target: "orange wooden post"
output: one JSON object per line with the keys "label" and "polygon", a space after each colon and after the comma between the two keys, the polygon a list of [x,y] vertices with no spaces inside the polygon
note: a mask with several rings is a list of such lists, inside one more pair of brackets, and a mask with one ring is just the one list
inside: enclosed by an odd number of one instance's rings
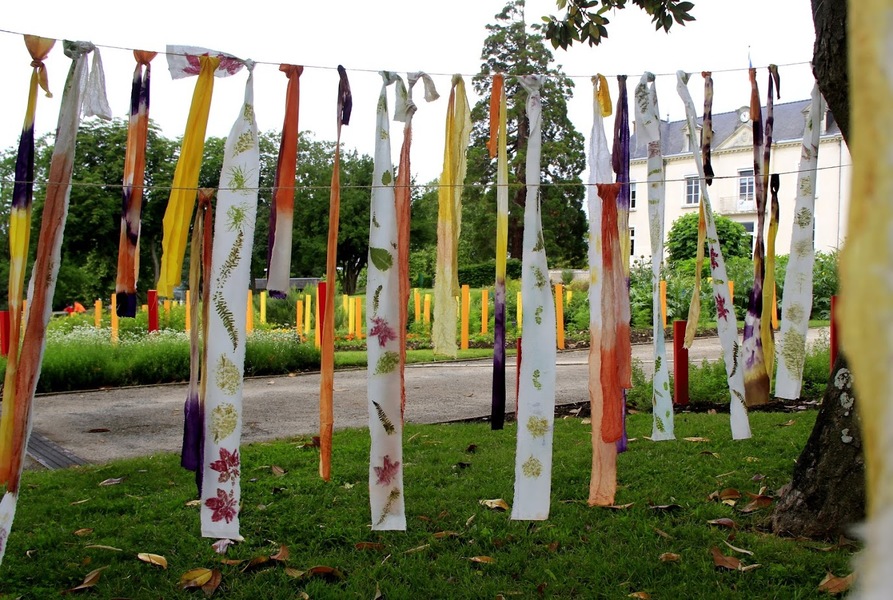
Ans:
{"label": "orange wooden post", "polygon": [[489,311],[488,290],[484,287],[481,291],[481,334],[486,335],[488,331]]}
{"label": "orange wooden post", "polygon": [[420,307],[421,303],[421,295],[417,287],[414,291],[414,322],[419,322],[421,313]]}
{"label": "orange wooden post", "polygon": [[185,331],[190,331],[191,327],[190,323],[191,319],[191,291],[186,289],[185,296]]}
{"label": "orange wooden post", "polygon": [[299,299],[296,302],[296,333],[300,340],[303,336],[303,316],[304,312],[303,305],[303,301]]}
{"label": "orange wooden post", "polygon": [[316,349],[321,347],[321,337],[322,321],[320,317],[320,300],[325,301],[325,296],[320,293],[321,286],[317,285],[316,302],[314,309],[315,310],[314,317],[315,315],[314,332],[314,341]]}
{"label": "orange wooden post", "polygon": [[113,344],[117,344],[119,338],[118,333],[119,324],[118,320],[116,294],[113,293],[111,296],[111,305],[110,309],[111,313],[111,341]]}
{"label": "orange wooden post", "polygon": [[660,280],[659,284],[660,296],[660,307],[662,315],[662,320],[663,328],[666,329],[667,325],[667,284],[666,280]]}
{"label": "orange wooden post", "polygon": [[520,291],[517,294],[516,317],[517,329],[518,334],[522,331],[523,322],[522,299],[522,295]]}
{"label": "orange wooden post", "polygon": [[424,294],[424,321],[425,325],[430,324],[431,310],[431,294]]}
{"label": "orange wooden post", "polygon": [[772,312],[771,317],[771,321],[772,329],[777,330],[779,329],[778,313],[777,302],[777,285],[773,290]]}
{"label": "orange wooden post", "polygon": [[158,330],[158,307],[157,290],[149,290],[147,295],[148,309],[148,330],[150,333]]}
{"label": "orange wooden post", "polygon": [[564,305],[564,288],[563,284],[559,283],[555,285],[555,307],[557,342],[557,349],[565,349]]}
{"label": "orange wooden post", "polygon": [[728,283],[729,290],[730,296],[730,303],[734,305],[734,281],[730,280]]}
{"label": "orange wooden post", "polygon": [[470,290],[469,285],[466,284],[461,286],[461,339],[460,346],[462,350],[467,350],[469,347],[469,324],[470,302]]}
{"label": "orange wooden post", "polygon": [[[102,311],[102,301],[97,299],[94,304],[94,326],[97,328],[101,327]],[[22,314],[25,315],[24,305],[23,307]]]}
{"label": "orange wooden post", "polygon": [[363,310],[362,297],[358,296],[355,299],[355,304],[356,338],[360,340],[364,338],[365,325],[363,319]]}
{"label": "orange wooden post", "polygon": [[348,303],[348,337],[352,338],[356,329],[356,304],[353,300]]}
{"label": "orange wooden post", "polygon": [[253,292],[249,289],[247,293],[246,328],[246,333],[249,334],[253,332],[254,326],[253,301]]}
{"label": "orange wooden post", "polygon": [[304,326],[303,328],[306,335],[308,335],[312,328],[312,296],[309,294],[304,294]]}
{"label": "orange wooden post", "polygon": [[262,324],[266,324],[267,295],[267,291],[265,290],[260,292],[260,321]]}

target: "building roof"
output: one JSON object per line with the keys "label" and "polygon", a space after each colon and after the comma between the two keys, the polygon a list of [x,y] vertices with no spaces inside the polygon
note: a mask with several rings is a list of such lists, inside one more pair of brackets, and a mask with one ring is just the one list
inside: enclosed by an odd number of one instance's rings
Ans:
{"label": "building roof", "polygon": [[[775,104],[774,111],[773,142],[801,141],[805,126],[805,113],[810,103],[809,99]],[[741,111],[750,109],[746,106],[734,111],[713,114],[713,149],[718,148],[743,127],[752,128],[752,120],[742,123],[739,119]],[[671,121],[661,121],[661,137],[662,155],[669,156],[692,151],[685,149],[684,142],[687,120]],[[631,137],[631,160],[647,158],[647,146],[638,147],[634,133]],[[827,131],[823,127],[822,135],[832,135],[839,134],[837,123],[832,119],[827,119]],[[700,129],[703,119],[698,118],[697,122]],[[767,112],[764,105],[762,112],[764,119]]]}

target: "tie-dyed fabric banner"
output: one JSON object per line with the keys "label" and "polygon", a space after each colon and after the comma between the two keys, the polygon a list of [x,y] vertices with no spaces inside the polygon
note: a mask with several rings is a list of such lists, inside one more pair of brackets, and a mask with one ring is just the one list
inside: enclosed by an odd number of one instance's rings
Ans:
{"label": "tie-dyed fabric banner", "polygon": [[704,103],[704,112],[701,133],[701,149],[705,175],[705,182],[708,186],[712,184],[714,173],[712,166],[712,160],[711,153],[713,137],[712,116],[712,108],[714,91],[713,86],[712,73],[706,71],[701,73],[705,80]]}
{"label": "tie-dyed fabric banner", "polygon": [[32,72],[24,122],[15,164],[15,178],[8,233],[10,254],[8,288],[8,307],[10,319],[8,352],[2,392],[3,408],[0,418],[0,482],[8,482],[12,465],[13,445],[14,410],[8,408],[16,405],[16,382],[19,359],[20,336],[23,318],[24,283],[29,252],[32,216],[35,142],[34,137],[34,124],[39,86],[50,97],[44,61],[55,44],[55,40],[25,35],[25,44],[32,58]]}
{"label": "tie-dyed fabric banner", "polygon": [[764,138],[761,108],[755,68],[749,70],[752,91],[750,109],[753,127],[755,198],[757,213],[757,225],[753,256],[754,268],[754,281],[745,318],[743,341],[741,348],[744,365],[745,396],[747,406],[761,405],[769,402],[770,380],[765,353],[767,349],[762,334],[762,321],[766,318],[764,302],[764,283],[766,272],[764,236],[769,177],[769,160],[772,141],[773,117],[773,83],[778,84],[777,71],[770,67],[770,73]]}
{"label": "tie-dyed fabric banner", "polygon": [[[712,278],[712,290],[717,312],[717,329],[723,351],[723,355],[729,382],[730,394],[731,427],[733,439],[745,439],[751,437],[749,422],[744,400],[744,391],[743,370],[739,364],[739,347],[737,339],[737,321],[731,301],[725,264],[718,238],[707,186],[701,186],[701,199],[705,216],[706,234]],[[684,104],[692,151],[700,179],[704,179],[703,163],[695,135],[696,129],[696,110],[687,87],[689,75],[682,71],[677,71],[677,91]]]}
{"label": "tie-dyed fabric banner", "polygon": [[[884,0],[849,2],[848,20],[850,64],[859,66],[850,70],[850,146],[853,166],[851,202],[848,220],[848,233],[840,261],[843,347],[853,371],[840,370],[834,382],[839,391],[855,383],[865,454],[867,522],[859,528],[866,546],[859,556],[856,597],[874,600],[888,598],[891,588],[890,541],[893,536],[893,446],[891,442],[893,365],[893,244],[891,238],[893,223],[893,76],[890,59],[890,41],[893,37],[893,21],[889,18],[890,3]],[[832,430],[835,436],[841,435],[846,443],[849,432]]]}
{"label": "tie-dyed fabric banner", "polygon": [[368,405],[371,442],[369,474],[369,490],[373,530],[406,530],[403,488],[403,474],[401,400],[401,374],[399,370],[399,337],[396,331],[400,318],[400,301],[397,262],[393,251],[397,243],[397,220],[387,98],[387,87],[400,79],[395,73],[382,72],[383,83],[377,103],[373,181],[370,216],[368,275],[366,302],[366,313],[368,368]]}
{"label": "tie-dyed fabric banner", "polygon": [[276,298],[284,298],[288,292],[291,269],[291,258],[296,172],[299,130],[300,77],[303,71],[303,66],[283,64],[278,68],[288,79],[286,94],[285,114],[281,137],[269,224],[268,265],[268,276],[266,288],[270,296]]}
{"label": "tie-dyed fabric banner", "polygon": [[494,347],[491,410],[491,429],[496,430],[503,429],[505,418],[506,392],[505,382],[506,338],[505,311],[506,305],[506,268],[508,228],[508,202],[507,127],[507,110],[503,74],[494,74],[490,102],[490,136],[488,147],[490,158],[497,158],[496,216],[496,266],[494,296]]}
{"label": "tie-dyed fabric banner", "polygon": [[394,193],[395,197],[397,227],[397,254],[399,285],[399,301],[400,307],[399,330],[401,399],[400,406],[401,421],[405,410],[405,383],[404,379],[406,355],[408,317],[408,307],[410,291],[409,268],[411,204],[411,184],[410,153],[412,137],[412,119],[418,107],[412,100],[413,89],[418,80],[423,82],[425,100],[430,103],[439,97],[431,77],[422,72],[415,72],[407,75],[409,83],[408,93],[401,79],[397,78],[397,95],[395,105],[395,120],[405,124]]}
{"label": "tie-dyed fabric banner", "polygon": [[782,319],[778,351],[778,366],[776,374],[775,395],[779,398],[794,400],[800,396],[806,349],[806,337],[813,296],[813,271],[814,255],[813,230],[815,222],[815,187],[821,125],[824,109],[822,98],[816,83],[812,91],[809,113],[806,119],[802,144],[791,238],[791,252],[786,272],[782,302]]}
{"label": "tie-dyed fabric banner", "polygon": [[471,130],[470,109],[466,93],[464,81],[460,75],[454,75],[447,110],[444,158],[438,197],[437,253],[434,284],[434,322],[432,326],[432,343],[435,353],[456,357],[458,351],[456,339],[457,308],[455,298],[459,293],[457,256],[461,219],[461,201],[466,169],[466,154]]}
{"label": "tie-dyed fabric banner", "polygon": [[[111,114],[106,98],[104,75],[98,49],[91,43],[65,41],[63,45],[65,53],[72,61],[63,91],[54,147],[50,167],[36,255],[33,267],[28,296],[30,300],[14,387],[15,398],[4,396],[3,417],[12,419],[0,432],[2,452],[0,456],[0,483],[5,484],[5,492],[0,503],[0,561],[5,553],[7,539],[15,513],[24,456],[31,430],[31,410],[45,347],[47,326],[52,313],[52,302],[61,259],[61,247],[68,207],[77,133],[81,116],[95,116],[110,120]],[[52,45],[36,41],[30,51],[44,58]],[[92,67],[88,68],[87,55],[92,52]]]}
{"label": "tie-dyed fabric banner", "polygon": [[661,148],[661,122],[653,73],[644,73],[635,91],[636,140],[640,144],[646,144],[648,152],[647,165],[647,190],[649,225],[651,248],[653,308],[653,343],[654,369],[652,399],[653,427],[651,436],[654,441],[675,439],[672,400],[669,382],[662,309],[660,298],[661,266],[664,254],[664,242],[665,180],[663,158]]}
{"label": "tie-dyed fabric banner", "polygon": [[612,179],[611,156],[608,147],[603,118],[610,115],[612,111],[608,85],[604,76],[592,77],[593,89],[593,124],[590,138],[589,159],[589,185],[587,191],[587,198],[589,214],[589,230],[588,251],[590,275],[590,284],[588,292],[590,312],[590,345],[588,363],[589,393],[591,413],[592,463],[588,502],[590,506],[608,506],[614,504],[616,491],[616,443],[603,441],[602,431],[605,397],[602,390],[601,378],[602,352],[601,348],[605,322],[602,300],[604,278],[602,224],[602,207],[611,200],[600,194],[603,186],[609,186]]}
{"label": "tie-dyed fabric banner", "polygon": [[331,185],[327,242],[326,281],[325,296],[318,301],[324,302],[325,310],[320,339],[321,356],[320,405],[320,461],[319,470],[322,480],[329,481],[331,474],[331,459],[333,424],[334,364],[334,303],[336,279],[337,248],[340,212],[340,146],[342,126],[348,126],[352,109],[352,96],[347,73],[343,66],[338,65],[339,83],[337,101],[337,128],[333,170]]}
{"label": "tie-dyed fabric banner", "polygon": [[139,243],[141,223],[141,214],[145,175],[146,151],[149,118],[151,62],[156,56],[155,52],[134,50],[134,54],[137,64],[133,76],[123,179],[121,220],[116,285],[116,309],[119,317],[135,317],[138,303],[136,287],[139,269]]}
{"label": "tie-dyed fabric banner", "polygon": [[250,281],[250,266],[256,218],[260,164],[257,126],[254,109],[253,62],[246,61],[249,74],[245,89],[244,102],[226,141],[214,222],[214,235],[208,294],[204,301],[207,322],[206,367],[203,376],[205,415],[201,520],[203,537],[239,539],[240,485],[240,443],[242,423],[242,396],[246,338],[247,293]]}
{"label": "tie-dyed fabric banner", "polygon": [[554,417],[557,341],[555,309],[543,239],[539,192],[541,167],[542,111],[540,92],[542,81],[541,76],[529,75],[519,77],[521,85],[528,94],[526,109],[530,127],[526,159],[526,202],[524,220],[522,275],[522,307],[525,326],[522,347],[523,360],[520,366],[514,499],[511,518],[517,520],[543,520],[548,518],[550,505],[553,423]]}
{"label": "tie-dyed fabric banner", "polygon": [[243,62],[231,56],[200,48],[181,46],[167,46],[168,67],[173,79],[198,75],[198,79],[195,87],[168,203],[163,220],[162,256],[157,291],[159,296],[172,298],[174,288],[180,284],[190,219],[195,204],[196,192],[202,159],[204,142],[213,90],[214,77],[226,77],[238,72],[243,66]]}

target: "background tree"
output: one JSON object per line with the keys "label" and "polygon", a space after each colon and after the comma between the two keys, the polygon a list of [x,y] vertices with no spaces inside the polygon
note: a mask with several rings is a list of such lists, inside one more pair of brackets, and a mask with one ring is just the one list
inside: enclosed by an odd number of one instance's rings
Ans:
{"label": "background tree", "polygon": [[[773,531],[786,534],[813,537],[831,537],[845,532],[865,516],[865,472],[856,395],[848,386],[836,384],[852,379],[844,355],[840,352],[833,367],[822,406],[812,433],[795,467],[792,482],[779,491],[779,501],[773,514]],[[848,141],[850,116],[847,37],[847,2],[830,2],[823,0],[811,0],[816,37],[812,64],[817,83],[844,137]],[[627,0],[555,0],[559,9],[567,9],[563,18],[547,17],[546,36],[555,47],[567,48],[575,41],[584,41],[597,46],[607,34],[604,13],[613,8],[624,8]],[[681,24],[693,19],[689,13],[694,4],[675,0],[632,0],[633,4],[650,14],[657,27],[668,31],[674,22]]]}
{"label": "background tree", "polygon": [[584,192],[580,176],[586,165],[583,137],[567,117],[567,103],[575,84],[554,65],[552,52],[545,46],[543,35],[529,32],[524,19],[524,0],[512,0],[495,18],[497,22],[486,26],[488,33],[483,46],[481,72],[472,79],[474,90],[483,97],[472,109],[473,128],[468,156],[467,185],[463,198],[462,244],[466,245],[471,262],[483,262],[495,256],[496,202],[495,197],[496,161],[490,159],[486,147],[489,136],[489,98],[492,75],[499,72],[506,75],[508,158],[511,179],[515,184],[510,193],[508,248],[510,257],[522,258],[523,210],[526,202],[525,175],[526,150],[529,127],[526,115],[527,96],[516,79],[518,75],[536,73],[547,75],[542,92],[543,124],[542,164],[540,196],[546,252],[551,265],[558,267],[581,267],[585,265],[587,228],[585,214],[582,209]]}
{"label": "background tree", "polygon": [[[672,265],[682,260],[692,259],[696,257],[698,235],[697,230],[699,217],[698,213],[689,213],[674,220],[667,234],[668,263]],[[750,258],[752,254],[752,247],[751,238],[747,233],[742,224],[720,215],[715,215],[715,220],[718,238],[723,256],[727,259],[738,257]]]}

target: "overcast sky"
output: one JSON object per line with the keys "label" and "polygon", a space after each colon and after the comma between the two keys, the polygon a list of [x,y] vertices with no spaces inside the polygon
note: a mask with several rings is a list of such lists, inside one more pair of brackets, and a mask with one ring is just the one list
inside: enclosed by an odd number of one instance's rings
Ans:
{"label": "overcast sky", "polygon": [[[377,70],[408,71],[423,70],[433,75],[442,99],[427,105],[417,98],[420,107],[414,120],[413,172],[421,183],[439,177],[442,162],[444,120],[451,73],[465,73],[472,104],[475,100],[469,78],[480,69],[485,27],[504,6],[504,0],[454,0],[446,3],[427,0],[342,0],[338,3],[264,0],[240,3],[223,0],[213,3],[161,0],[136,5],[113,0],[97,0],[88,3],[47,0],[39,3],[9,2],[4,4],[2,30],[16,33],[0,33],[0,77],[4,83],[4,108],[0,121],[0,148],[17,144],[24,114],[31,61],[19,33],[91,41],[101,46],[109,98],[115,117],[126,118],[134,60],[131,52],[113,47],[163,51],[168,43],[200,46],[271,64],[258,64],[255,70],[256,114],[261,131],[281,129],[286,81],[276,65],[282,62],[306,65],[301,80],[300,130],[312,130],[318,139],[335,139],[336,65],[347,67],[354,98],[353,116],[342,137],[346,146],[373,154],[375,108],[381,83]],[[576,82],[575,96],[570,105],[570,119],[587,136],[592,123],[591,74],[628,74],[630,94],[643,70],[666,75],[657,79],[660,112],[674,120],[683,118],[683,107],[675,91],[675,70],[712,70],[715,82],[714,113],[733,110],[750,102],[747,70],[748,54],[756,68],[764,99],[768,63],[780,64],[782,102],[809,98],[813,80],[809,65],[814,37],[809,0],[701,1],[695,3],[696,21],[667,33],[655,32],[646,14],[633,6],[610,16],[609,37],[598,49],[582,46],[555,52],[556,60]],[[163,54],[153,61],[151,117],[171,139],[182,135],[196,78],[171,80]],[[207,135],[225,136],[240,108],[246,77],[245,72],[216,81]],[[47,61],[53,99],[39,98],[36,128],[39,133],[55,130],[62,88],[70,62],[58,42]],[[558,14],[553,0],[527,0],[527,23],[539,23],[543,14]],[[702,103],[702,79],[693,77],[689,86],[696,103]],[[395,163],[402,135],[392,135]]]}

